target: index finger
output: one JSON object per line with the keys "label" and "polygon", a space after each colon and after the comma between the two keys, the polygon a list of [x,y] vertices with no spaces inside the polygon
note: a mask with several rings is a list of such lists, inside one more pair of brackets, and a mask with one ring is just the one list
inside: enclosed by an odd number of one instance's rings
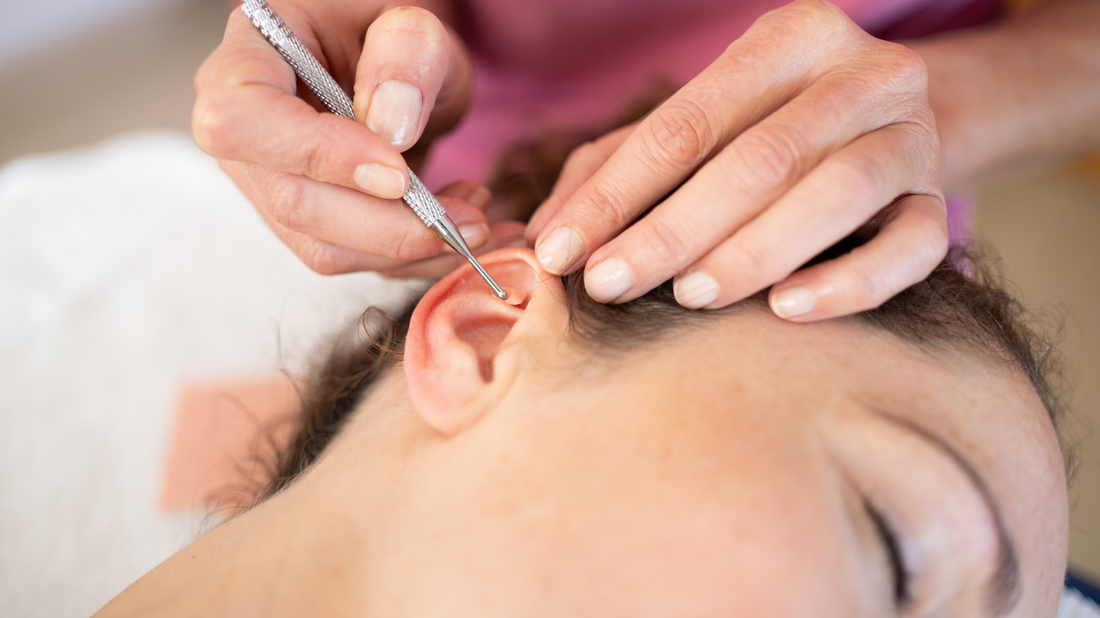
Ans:
{"label": "index finger", "polygon": [[296,78],[293,70],[240,10],[234,10],[230,18],[224,41],[202,66],[195,79],[197,97],[192,118],[193,132],[197,143],[203,150],[217,158],[256,164],[273,169],[355,189],[388,199],[400,198],[408,184],[407,165],[395,148],[360,123],[331,114],[319,112],[295,94]]}
{"label": "index finger", "polygon": [[555,274],[566,274],[581,268],[593,251],[612,238],[691,175],[706,160],[744,130],[761,120],[819,77],[827,68],[822,61],[824,51],[836,43],[828,36],[805,37],[806,43],[777,46],[776,41],[791,40],[791,28],[809,30],[836,27],[844,21],[834,15],[781,9],[766,16],[731,46],[711,65],[648,116],[605,163],[545,225],[536,245],[536,253],[544,268]]}

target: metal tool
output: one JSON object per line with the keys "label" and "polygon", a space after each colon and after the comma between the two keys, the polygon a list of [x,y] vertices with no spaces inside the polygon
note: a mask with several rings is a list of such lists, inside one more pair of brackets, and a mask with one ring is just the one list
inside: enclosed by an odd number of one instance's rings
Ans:
{"label": "metal tool", "polygon": [[[353,104],[350,98],[293,33],[266,1],[258,0],[243,0],[242,10],[259,30],[291,66],[298,76],[332,113],[354,120]],[[491,287],[500,300],[507,298],[507,294],[494,280],[472,253],[454,224],[431,192],[427,190],[416,175],[409,170],[409,188],[402,198],[430,230],[434,231],[445,243],[467,259]]]}

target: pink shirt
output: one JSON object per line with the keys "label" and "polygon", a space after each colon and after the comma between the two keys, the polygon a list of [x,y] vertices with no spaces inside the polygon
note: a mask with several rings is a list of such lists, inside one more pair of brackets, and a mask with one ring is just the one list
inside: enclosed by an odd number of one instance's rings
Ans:
{"label": "pink shirt", "polygon": [[[614,119],[626,103],[657,77],[670,78],[676,84],[684,84],[710,64],[763,13],[786,2],[766,0],[467,0],[465,40],[470,49],[476,72],[475,91],[470,110],[456,131],[436,144],[422,174],[431,189],[462,177],[486,180],[499,151],[542,126],[565,124],[601,128]],[[888,38],[922,35],[979,22],[992,15],[998,0],[834,0],[854,21],[869,32]]]}

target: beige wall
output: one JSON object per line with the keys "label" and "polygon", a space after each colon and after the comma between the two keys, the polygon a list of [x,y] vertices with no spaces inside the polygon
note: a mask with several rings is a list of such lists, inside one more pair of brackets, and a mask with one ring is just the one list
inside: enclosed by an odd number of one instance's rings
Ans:
{"label": "beige wall", "polygon": [[194,100],[192,78],[201,61],[220,43],[228,14],[224,0],[190,0],[151,7],[139,15],[117,21],[109,27],[53,47],[14,67],[0,68],[0,164],[15,156],[90,144],[117,133],[138,128],[167,128],[189,131],[191,106]]}

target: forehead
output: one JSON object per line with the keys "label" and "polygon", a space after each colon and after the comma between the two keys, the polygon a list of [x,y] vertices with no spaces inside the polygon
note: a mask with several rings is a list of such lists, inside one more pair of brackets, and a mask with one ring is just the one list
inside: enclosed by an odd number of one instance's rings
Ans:
{"label": "forehead", "polygon": [[632,366],[613,379],[638,387],[640,371],[652,371],[647,381],[655,389],[667,388],[670,381],[658,378],[662,373],[689,380],[714,382],[715,387],[735,386],[738,393],[768,397],[777,402],[795,401],[812,391],[820,396],[840,393],[876,404],[890,404],[890,408],[952,430],[958,426],[990,419],[992,425],[1026,426],[1029,430],[1052,429],[1049,416],[1033,387],[1014,362],[1000,357],[994,350],[981,350],[968,343],[946,341],[940,344],[915,345],[887,331],[854,318],[796,325],[779,319],[762,307],[748,307],[745,311],[683,329],[625,363],[613,361],[612,366]]}
{"label": "forehead", "polygon": [[852,319],[792,325],[763,310],[753,310],[680,334],[663,349],[640,358],[638,368],[622,372],[623,388],[658,390],[664,388],[708,394],[711,402],[739,402],[724,409],[737,422],[793,422],[797,431],[854,405],[878,410],[916,425],[967,456],[981,474],[989,476],[992,489],[1009,493],[1029,479],[1042,483],[1061,476],[1062,460],[1050,417],[1029,380],[1010,361],[1000,359],[993,352],[975,350],[961,343],[919,348],[890,333]]}

